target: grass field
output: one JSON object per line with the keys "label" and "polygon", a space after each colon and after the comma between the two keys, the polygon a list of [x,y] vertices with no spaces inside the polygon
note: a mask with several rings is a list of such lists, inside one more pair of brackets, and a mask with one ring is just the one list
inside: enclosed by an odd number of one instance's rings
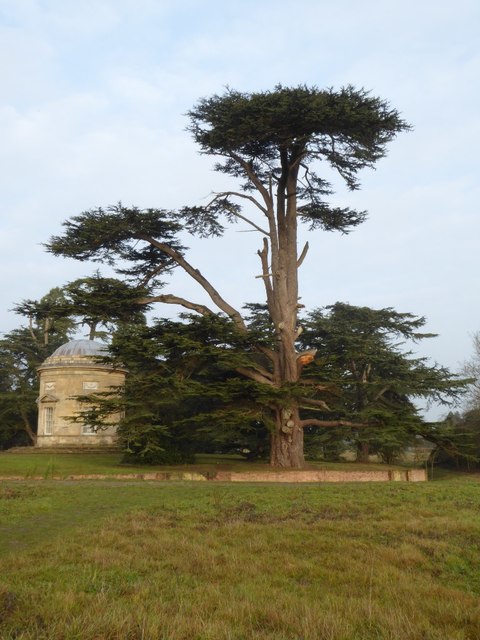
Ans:
{"label": "grass field", "polygon": [[478,640],[480,636],[480,483],[475,476],[445,476],[439,481],[419,484],[401,483],[294,485],[238,485],[202,483],[156,483],[129,481],[0,481],[0,639],[5,640],[235,640],[254,639],[267,640]]}
{"label": "grass field", "polygon": [[[264,461],[247,462],[239,456],[211,455],[197,455],[195,464],[188,465],[164,466],[135,466],[120,464],[121,454],[117,453],[33,453],[20,453],[0,452],[0,477],[11,476],[19,476],[26,479],[39,476],[46,478],[57,476],[65,478],[73,474],[102,474],[107,475],[145,473],[152,471],[163,471],[167,470],[178,471],[186,470],[203,472],[216,470],[231,471],[245,471],[263,469],[268,470],[268,464]],[[381,464],[335,463],[313,462],[308,464],[309,468],[365,470],[392,468],[398,468],[394,465],[386,466]]]}

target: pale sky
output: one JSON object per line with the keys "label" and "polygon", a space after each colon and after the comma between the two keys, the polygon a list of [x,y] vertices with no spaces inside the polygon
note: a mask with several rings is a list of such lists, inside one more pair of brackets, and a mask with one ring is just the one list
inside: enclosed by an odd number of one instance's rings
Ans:
{"label": "pale sky", "polygon": [[[339,88],[349,83],[390,101],[415,128],[390,144],[388,157],[362,176],[362,191],[351,193],[341,186],[331,202],[369,211],[368,221],[349,235],[304,232],[312,248],[301,270],[301,296],[308,309],[340,301],[427,316],[427,329],[440,336],[419,346],[419,353],[455,370],[472,354],[471,337],[480,327],[478,248],[480,241],[479,190],[480,103],[480,3],[476,0],[295,0],[232,0],[222,3],[212,0],[0,0],[0,132],[1,206],[0,247],[2,259],[0,331],[10,331],[23,321],[9,310],[24,298],[40,299],[51,288],[92,272],[97,266],[52,257],[40,246],[60,230],[62,221],[85,210],[118,202],[145,207],[173,208],[204,202],[211,192],[220,190],[226,178],[212,171],[212,159],[200,156],[188,132],[185,114],[201,97],[223,92],[225,85],[246,92],[303,84]],[[236,225],[221,241],[186,241],[192,248],[189,258],[233,305],[262,300],[256,251],[261,239]],[[196,286],[179,274],[163,291],[205,302]],[[172,315],[172,309],[158,307],[154,315]]]}

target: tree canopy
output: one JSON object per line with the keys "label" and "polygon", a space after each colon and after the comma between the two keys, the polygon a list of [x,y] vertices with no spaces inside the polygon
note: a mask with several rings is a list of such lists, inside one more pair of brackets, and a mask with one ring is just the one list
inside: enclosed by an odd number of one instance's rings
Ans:
{"label": "tree canopy", "polygon": [[366,426],[349,433],[350,443],[357,447],[359,460],[368,461],[369,453],[378,453],[387,458],[397,455],[418,434],[426,435],[416,405],[419,400],[439,403],[449,407],[454,406],[466,392],[466,380],[453,374],[447,369],[414,354],[413,349],[422,341],[436,336],[422,330],[426,322],[425,318],[398,312],[391,308],[373,309],[338,302],[323,309],[317,309],[307,314],[304,331],[300,340],[305,347],[315,347],[321,355],[310,371],[310,375],[321,369],[325,377],[339,389],[334,402],[329,408],[345,419],[359,422]]}
{"label": "tree canopy", "polygon": [[[272,91],[244,94],[229,89],[223,94],[200,100],[189,113],[191,132],[201,151],[218,159],[215,169],[238,180],[238,189],[215,193],[205,206],[185,206],[175,211],[126,207],[120,204],[92,209],[66,221],[63,235],[53,237],[47,246],[52,254],[109,264],[136,286],[149,286],[148,295],[138,298],[141,304],[160,302],[177,305],[210,318],[219,314],[229,318],[237,332],[249,334],[245,318],[188,259],[180,235],[185,232],[204,237],[223,235],[229,222],[239,222],[257,232],[263,238],[258,253],[269,321],[273,338],[268,344],[262,338],[252,342],[247,362],[235,365],[235,373],[264,388],[264,410],[270,414],[271,462],[274,466],[301,467],[304,461],[303,447],[304,409],[324,402],[325,389],[311,385],[302,372],[314,358],[314,352],[301,353],[298,341],[302,328],[298,318],[299,300],[298,272],[308,253],[308,242],[300,251],[298,247],[298,224],[304,221],[310,228],[347,233],[365,219],[366,213],[331,205],[327,201],[334,191],[325,174],[320,176],[319,169],[336,170],[351,190],[359,188],[359,172],[376,164],[386,153],[387,144],[399,133],[410,128],[397,112],[385,101],[350,86],[337,91],[301,86],[291,88],[278,86]],[[211,303],[204,305],[174,293],[162,293],[163,279],[178,267],[182,269],[208,294]],[[180,180],[188,179],[178,167]]]}

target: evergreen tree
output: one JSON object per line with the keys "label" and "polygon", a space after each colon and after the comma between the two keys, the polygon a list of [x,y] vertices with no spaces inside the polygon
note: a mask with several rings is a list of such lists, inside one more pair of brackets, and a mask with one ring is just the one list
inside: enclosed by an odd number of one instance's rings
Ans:
{"label": "evergreen tree", "polygon": [[88,326],[88,339],[104,338],[111,334],[119,324],[127,322],[145,322],[144,312],[150,307],[145,297],[149,291],[148,287],[138,286],[134,287],[116,278],[105,278],[98,271],[92,276],[78,279],[56,288],[40,301],[26,300],[15,306],[16,312],[29,318],[30,326],[34,320],[44,327],[45,336],[64,327]]}
{"label": "evergreen tree", "polygon": [[223,235],[225,223],[240,222],[260,234],[263,240],[259,255],[267,306],[276,340],[268,347],[260,341],[253,347],[249,362],[236,367],[236,373],[263,387],[264,411],[271,426],[271,465],[285,467],[301,467],[304,461],[303,430],[307,425],[301,414],[302,407],[324,401],[315,397],[311,387],[301,396],[302,370],[313,358],[313,353],[297,353],[296,342],[301,329],[298,322],[299,290],[298,271],[307,256],[308,244],[298,253],[297,234],[299,223],[306,223],[310,228],[347,233],[365,219],[365,212],[332,206],[325,200],[333,191],[325,176],[316,174],[316,167],[328,167],[338,173],[351,191],[359,187],[358,173],[363,169],[371,168],[385,155],[387,143],[408,126],[388,103],[350,86],[337,91],[300,86],[295,88],[277,86],[273,91],[245,94],[229,90],[223,95],[200,100],[190,112],[190,130],[202,153],[219,158],[215,168],[239,181],[238,188],[215,194],[205,206],[190,206],[174,212],[157,209],[128,208],[121,205],[90,210],[65,222],[65,234],[51,239],[47,248],[56,255],[107,263],[136,282],[154,287],[157,279],[180,267],[208,294],[213,308],[171,293],[149,295],[147,301],[179,305],[209,318],[223,312],[237,332],[248,334],[248,328],[242,314],[228,302],[205,276],[188,261],[178,234],[183,230],[203,237]]}
{"label": "evergreen tree", "polygon": [[[409,444],[416,433],[424,430],[414,402],[420,399],[451,405],[458,401],[466,390],[466,381],[459,378],[443,367],[428,363],[426,358],[415,357],[412,351],[405,348],[405,342],[417,343],[424,339],[435,337],[434,334],[422,332],[426,319],[407,313],[400,313],[390,308],[376,310],[366,307],[358,307],[338,302],[331,306],[308,313],[304,324],[305,328],[300,339],[305,348],[316,348],[320,355],[310,370],[311,375],[320,374],[336,386],[337,392],[328,408],[341,418],[363,424],[349,433],[349,444],[356,446],[359,460],[366,462],[370,453],[379,453],[388,463]],[[317,420],[314,416],[310,423],[315,425]],[[327,413],[320,406],[320,413]]]}
{"label": "evergreen tree", "polygon": [[245,378],[235,370],[246,362],[250,363],[249,352],[251,346],[243,333],[238,333],[227,318],[183,315],[180,321],[164,319],[154,321],[151,326],[141,325],[124,326],[114,334],[110,347],[111,363],[126,366],[129,372],[124,390],[114,389],[109,392],[83,398],[87,407],[80,420],[101,428],[106,417],[113,412],[124,413],[118,432],[123,446],[129,455],[150,462],[154,461],[183,462],[190,459],[194,451],[246,452],[251,457],[263,455],[268,451],[268,431],[264,422],[264,404],[263,385]]}
{"label": "evergreen tree", "polygon": [[[185,461],[196,451],[242,452],[252,458],[264,455],[268,447],[268,436],[274,426],[268,406],[274,406],[287,391],[270,387],[242,375],[244,367],[262,372],[266,361],[258,346],[270,348],[276,337],[268,313],[262,305],[247,305],[247,332],[238,331],[227,317],[184,315],[180,321],[166,319],[154,321],[151,326],[135,325],[125,326],[115,334],[110,348],[114,358],[112,363],[128,367],[129,372],[125,389],[85,398],[88,408],[82,419],[101,428],[104,418],[113,412],[125,413],[118,432],[128,453],[145,461]],[[342,450],[357,445],[362,452],[367,448],[389,463],[410,443],[417,433],[428,434],[432,427],[423,424],[413,403],[416,398],[433,398],[447,403],[455,400],[465,388],[465,384],[447,371],[405,351],[399,341],[405,339],[418,341],[432,335],[420,332],[425,319],[387,309],[375,310],[337,303],[325,310],[317,310],[305,316],[302,340],[305,354],[316,348],[319,354],[302,385],[291,385],[288,390],[291,400],[304,408],[307,449],[311,456],[316,450],[329,459],[338,457]],[[440,430],[437,426],[434,442],[439,443]],[[314,397],[320,392],[322,399]]]}
{"label": "evergreen tree", "polygon": [[[90,340],[112,334],[117,327],[125,323],[145,323],[145,312],[150,307],[144,299],[148,293],[148,289],[141,286],[133,287],[119,279],[113,278],[105,278],[98,271],[92,276],[78,279],[66,284],[63,289],[68,302],[67,312],[78,320],[79,324],[87,326],[89,331],[88,336]],[[141,307],[137,301],[144,300]]]}
{"label": "evergreen tree", "polygon": [[72,333],[75,324],[72,318],[72,311],[71,306],[65,295],[65,291],[60,287],[55,287],[39,300],[25,300],[15,306],[14,311],[28,320],[28,330],[34,344],[38,345],[38,349],[43,349],[46,354],[51,350],[49,346],[53,341],[58,347]]}

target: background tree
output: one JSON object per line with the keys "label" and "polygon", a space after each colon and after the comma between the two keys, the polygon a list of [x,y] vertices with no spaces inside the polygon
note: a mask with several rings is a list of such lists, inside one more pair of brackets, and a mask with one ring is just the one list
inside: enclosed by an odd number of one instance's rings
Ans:
{"label": "background tree", "polygon": [[321,374],[339,390],[329,407],[340,418],[369,425],[345,434],[357,450],[357,459],[368,463],[369,453],[377,453],[389,462],[402,451],[422,429],[422,423],[415,405],[416,400],[434,401],[446,405],[451,405],[458,401],[466,391],[465,381],[452,374],[444,367],[428,364],[427,359],[417,357],[405,346],[405,342],[416,343],[435,335],[422,331],[426,319],[407,313],[400,313],[390,308],[376,310],[366,307],[359,307],[337,302],[333,305],[309,313],[304,324],[305,328],[300,340],[305,348],[316,348],[321,355],[309,371],[310,375]]}
{"label": "background tree", "polygon": [[122,323],[145,323],[145,313],[150,306],[145,302],[140,308],[138,301],[148,295],[148,289],[142,286],[134,287],[119,279],[103,277],[98,271],[92,276],[78,279],[65,285],[64,290],[68,303],[68,313],[78,319],[79,324],[88,326],[88,336],[90,340],[112,334]]}
{"label": "background tree", "polygon": [[17,444],[34,444],[36,439],[37,415],[36,399],[38,395],[37,367],[57,348],[70,339],[74,328],[72,320],[64,315],[65,296],[60,288],[54,288],[38,301],[26,301],[16,307],[17,312],[27,317],[29,326],[23,326],[8,333],[0,340],[0,447],[5,448]]}
{"label": "background tree", "polygon": [[51,351],[50,345],[52,341],[60,347],[59,341],[72,334],[75,324],[72,318],[72,310],[63,288],[55,287],[39,300],[25,300],[14,306],[15,312],[28,320],[28,330],[34,343],[47,354]]}
{"label": "background tree", "polygon": [[[148,294],[148,288],[141,286],[133,287],[119,279],[103,277],[98,271],[92,276],[78,279],[55,289],[39,301],[25,300],[15,307],[16,312],[29,318],[31,328],[34,321],[42,326],[48,344],[48,335],[54,331],[61,331],[63,326],[72,330],[74,326],[86,326],[88,330],[88,339],[105,338],[113,333],[118,325],[127,322],[145,322],[145,312],[150,308],[144,297]],[[142,307],[138,303],[138,299],[143,301]]]}
{"label": "background tree", "polygon": [[241,222],[257,232],[263,239],[259,254],[267,306],[275,337],[273,347],[258,343],[254,349],[263,357],[261,364],[256,358],[236,371],[251,381],[263,385],[269,398],[264,408],[271,414],[271,464],[284,467],[301,467],[304,461],[303,430],[306,425],[300,414],[300,406],[318,402],[311,389],[300,397],[297,387],[302,385],[302,370],[312,354],[297,353],[296,343],[300,330],[297,319],[299,292],[298,271],[308,252],[308,242],[299,253],[297,247],[298,223],[305,222],[311,230],[318,228],[347,233],[365,219],[365,213],[329,205],[325,199],[333,191],[325,176],[317,175],[315,167],[329,167],[340,175],[350,190],[359,188],[358,173],[365,168],[371,168],[386,154],[386,145],[400,132],[409,128],[397,112],[386,103],[365,91],[347,87],[336,92],[303,86],[292,88],[277,86],[273,91],[245,94],[229,90],[223,95],[200,100],[190,112],[190,129],[202,152],[220,159],[215,168],[239,181],[236,189],[216,193],[204,207],[186,207],[177,212],[154,209],[125,208],[121,205],[88,211],[65,222],[65,234],[51,239],[47,249],[56,255],[108,263],[137,283],[152,284],[156,278],[179,266],[208,293],[213,309],[174,294],[150,295],[147,300],[179,305],[206,316],[224,313],[239,333],[248,331],[243,315],[227,301],[201,272],[187,261],[179,236],[181,230],[206,237],[224,233],[223,222]]}
{"label": "background tree", "polygon": [[427,460],[433,473],[434,464],[445,467],[453,467],[470,471],[478,467],[480,460],[479,416],[472,412],[461,414],[457,412],[449,412],[445,419],[434,423],[425,423],[422,427],[421,434],[425,440],[434,445]]}
{"label": "background tree", "polygon": [[462,373],[467,377],[471,379],[471,384],[467,398],[467,410],[476,411],[480,411],[480,332],[477,332],[473,337],[473,355],[469,360],[465,362],[462,368]]}
{"label": "background tree", "polygon": [[0,448],[8,448],[15,445],[35,444],[36,438],[36,431],[37,413],[35,400],[38,395],[38,391],[36,383],[36,366],[40,366],[40,358],[38,345],[33,342],[29,329],[21,328],[6,334],[0,343]]}
{"label": "background tree", "polygon": [[462,374],[467,377],[470,383],[462,411],[454,413],[450,412],[441,424],[431,425],[425,437],[435,444],[435,448],[432,452],[431,457],[432,463],[470,470],[479,466],[480,462],[480,333],[476,333],[473,337],[473,356],[462,366]]}

